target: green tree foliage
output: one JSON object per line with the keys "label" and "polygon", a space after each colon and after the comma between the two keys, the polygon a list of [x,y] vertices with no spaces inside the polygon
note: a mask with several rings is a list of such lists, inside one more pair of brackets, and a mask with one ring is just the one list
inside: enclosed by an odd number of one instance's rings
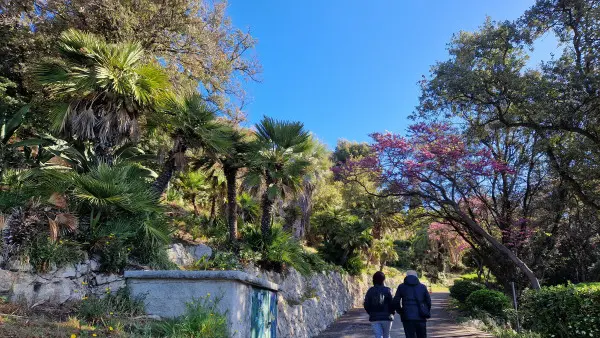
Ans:
{"label": "green tree foliage", "polygon": [[358,217],[349,213],[345,210],[327,210],[313,216],[312,222],[315,232],[319,234],[316,240],[319,244],[319,251],[324,258],[328,261],[346,268],[350,262],[360,259],[361,250],[365,249],[369,245],[371,238],[369,231],[369,224],[365,222]]}
{"label": "green tree foliage", "polygon": [[[178,78],[190,78],[202,84],[205,97],[221,107],[228,106],[227,99],[232,94],[243,97],[239,79],[247,78],[255,79],[260,70],[260,65],[248,52],[254,47],[255,41],[250,34],[233,27],[225,12],[227,3],[223,1],[212,2],[200,0],[170,1],[145,0],[127,1],[122,0],[30,1],[17,0],[7,3],[0,14],[3,20],[10,29],[2,30],[6,37],[0,50],[5,53],[1,59],[11,61],[7,67],[10,75],[17,73],[26,78],[27,67],[18,66],[24,61],[28,62],[47,54],[50,47],[65,28],[73,28],[92,33],[114,42],[138,41],[142,48],[155,55],[163,61],[172,76]],[[231,106],[228,110],[234,118],[243,118],[240,111]]]}
{"label": "green tree foliage", "polygon": [[[465,123],[465,139],[476,144],[483,144],[492,152],[494,159],[506,164],[514,171],[507,175],[499,175],[487,193],[490,203],[486,223],[499,229],[495,234],[501,242],[522,258],[537,274],[553,281],[572,279],[583,281],[596,278],[596,272],[588,257],[596,257],[597,228],[590,224],[598,224],[596,215],[599,205],[596,187],[599,173],[597,169],[598,125],[597,121],[598,80],[597,25],[600,18],[597,1],[578,0],[574,1],[539,1],[514,22],[495,22],[488,20],[477,32],[459,32],[449,45],[450,58],[435,65],[430,78],[423,80],[421,102],[415,117],[430,120],[449,118]],[[532,68],[527,62],[535,42],[546,34],[554,34],[561,43],[562,51],[555,57]],[[508,281],[515,271],[477,243],[473,243],[477,253],[501,280]],[[555,251],[567,242],[576,247],[563,256]],[[571,222],[571,215],[581,220],[578,226]]]}
{"label": "green tree foliage", "polygon": [[40,64],[35,73],[42,84],[48,85],[55,98],[61,103],[55,107],[52,125],[55,131],[63,133],[66,137],[82,141],[93,141],[95,153],[108,163],[112,162],[114,147],[120,145],[125,141],[136,141],[140,135],[139,118],[150,110],[155,109],[167,95],[170,86],[166,74],[158,67],[143,61],[144,51],[139,43],[128,43],[114,44],[108,43],[101,37],[75,30],[68,30],[61,35],[58,44],[60,59]]}
{"label": "green tree foliage", "polygon": [[310,149],[309,134],[304,128],[303,124],[299,122],[280,121],[265,117],[256,127],[256,141],[252,144],[253,150],[251,161],[251,168],[252,174],[249,179],[255,185],[264,184],[264,190],[261,197],[262,214],[261,219],[261,228],[265,237],[270,237],[273,207],[276,198],[287,198],[299,191],[304,176],[310,164],[306,157],[306,152]]}
{"label": "green tree foliage", "polygon": [[173,145],[162,168],[162,172],[152,185],[154,190],[159,196],[165,191],[175,171],[183,169],[187,163],[186,156],[187,150],[202,151],[208,158],[218,161],[218,155],[227,151],[231,144],[228,137],[230,130],[225,124],[217,120],[215,112],[209,108],[199,94],[191,93],[182,97],[170,98],[164,109],[165,119],[161,122],[158,128],[170,135]]}

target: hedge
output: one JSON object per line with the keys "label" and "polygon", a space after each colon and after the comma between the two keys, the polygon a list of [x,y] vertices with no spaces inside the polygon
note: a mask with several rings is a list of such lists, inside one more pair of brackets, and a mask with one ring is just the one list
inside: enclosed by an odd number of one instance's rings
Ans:
{"label": "hedge", "polygon": [[455,299],[463,303],[464,303],[469,295],[474,292],[480,290],[485,289],[485,286],[479,283],[473,281],[467,280],[458,279],[454,283],[450,288],[450,295]]}
{"label": "hedge", "polygon": [[583,284],[575,285],[544,287],[540,290],[527,290],[522,298],[520,310],[524,318],[524,326],[547,337],[573,338],[594,337],[600,337],[600,284],[596,283],[587,285]]}
{"label": "hedge", "polygon": [[466,307],[472,312],[477,312],[477,310],[482,310],[497,318],[504,318],[504,310],[510,308],[511,303],[508,297],[503,292],[487,289],[483,289],[472,292],[466,299]]}

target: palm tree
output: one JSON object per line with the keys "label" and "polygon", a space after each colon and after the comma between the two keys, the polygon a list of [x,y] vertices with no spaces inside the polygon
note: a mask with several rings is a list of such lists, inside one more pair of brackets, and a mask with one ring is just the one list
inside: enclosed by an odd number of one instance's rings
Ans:
{"label": "palm tree", "polygon": [[29,111],[29,106],[25,106],[13,113],[9,110],[5,111],[0,111],[0,178],[2,178],[4,169],[9,168],[11,158],[14,153],[14,149],[11,149],[9,144],[15,133],[22,123],[26,115]]}
{"label": "palm tree", "polygon": [[199,216],[198,198],[202,192],[203,197],[206,197],[206,192],[208,189],[207,175],[203,171],[194,170],[196,171],[191,171],[180,174],[177,180],[175,181],[178,189],[183,194],[183,198],[191,202],[194,210],[194,215]]}
{"label": "palm tree", "polygon": [[233,129],[229,136],[231,143],[231,147],[223,155],[221,160],[227,184],[227,217],[229,232],[229,238],[231,243],[233,243],[237,240],[238,234],[237,220],[238,220],[237,210],[238,206],[237,195],[237,175],[240,170],[248,165],[248,154],[250,150],[250,144],[247,139],[246,135],[239,130]]}
{"label": "palm tree", "polygon": [[324,145],[314,138],[310,138],[308,142],[310,146],[305,153],[306,160],[310,163],[302,180],[302,185],[300,191],[294,200],[290,202],[288,209],[291,208],[300,212],[290,213],[289,223],[284,226],[289,228],[296,239],[301,240],[310,229],[310,216],[312,215],[313,195],[319,181],[324,179],[325,175],[330,171],[332,164],[329,158],[329,153]]}
{"label": "palm tree", "polygon": [[261,231],[265,239],[270,237],[273,204],[278,197],[286,198],[289,194],[295,194],[301,186],[303,177],[310,163],[304,157],[305,153],[310,146],[309,141],[310,135],[304,128],[303,124],[299,122],[278,121],[265,116],[262,121],[256,125],[256,140],[253,144],[254,150],[252,161],[252,171],[255,183],[259,176],[265,187],[261,199],[262,214],[261,219]]}
{"label": "palm tree", "polygon": [[230,142],[227,136],[230,129],[223,123],[219,122],[216,118],[215,112],[209,109],[200,95],[195,92],[184,97],[170,100],[165,109],[169,118],[161,126],[173,138],[173,146],[169,153],[162,172],[153,184],[153,190],[160,196],[166,189],[175,171],[182,169],[185,165],[186,159],[185,154],[188,149],[195,150],[202,150],[205,157],[218,161],[217,156],[228,149]]}
{"label": "palm tree", "polygon": [[170,85],[167,75],[159,66],[146,62],[144,50],[139,43],[108,43],[102,38],[92,34],[71,29],[62,33],[57,45],[60,59],[40,64],[36,70],[37,77],[41,83],[48,86],[50,90],[62,103],[54,109],[53,124],[54,129],[78,140],[91,140],[94,144],[94,152],[107,163],[112,163],[113,147],[129,140],[136,140],[139,135],[139,117],[154,110],[168,96]]}

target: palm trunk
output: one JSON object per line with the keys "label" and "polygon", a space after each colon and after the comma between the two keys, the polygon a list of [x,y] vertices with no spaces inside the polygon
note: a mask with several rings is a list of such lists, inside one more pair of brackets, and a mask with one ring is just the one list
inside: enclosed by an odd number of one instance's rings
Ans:
{"label": "palm trunk", "polygon": [[266,240],[270,238],[271,230],[271,224],[273,201],[269,198],[267,190],[262,194],[262,204],[261,227],[261,231],[264,239]]}
{"label": "palm trunk", "polygon": [[169,152],[169,156],[164,165],[163,170],[152,185],[152,190],[157,196],[161,196],[165,192],[172,177],[175,171],[177,165],[174,156],[178,153],[185,153],[188,147],[184,144],[183,139],[177,138],[174,143],[173,149]]}
{"label": "palm trunk", "polygon": [[166,161],[163,170],[152,185],[152,190],[156,195],[160,197],[165,191],[172,177],[175,170],[175,162],[173,158],[171,158]]}
{"label": "palm trunk", "polygon": [[112,152],[112,146],[106,142],[97,142],[94,147],[94,151],[97,157],[100,161],[102,163],[104,163],[108,165],[108,166],[112,166],[114,161],[114,156]]}
{"label": "palm trunk", "polygon": [[237,168],[233,168],[225,167],[224,173],[225,175],[227,186],[227,217],[229,232],[229,239],[231,243],[236,243],[238,235],[237,230],[237,188],[236,182]]}
{"label": "palm trunk", "polygon": [[196,197],[195,193],[192,197],[192,203],[194,211],[194,215],[197,216],[199,215],[199,211],[196,201]]}
{"label": "palm trunk", "polygon": [[209,220],[209,226],[211,226],[212,227],[214,223],[216,215],[216,199],[217,199],[216,195],[213,195],[211,198],[211,206]]}

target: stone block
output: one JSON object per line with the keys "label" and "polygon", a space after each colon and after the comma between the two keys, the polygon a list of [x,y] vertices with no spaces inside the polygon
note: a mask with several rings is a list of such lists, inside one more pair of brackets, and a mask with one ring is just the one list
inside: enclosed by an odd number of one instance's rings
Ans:
{"label": "stone block", "polygon": [[196,261],[199,260],[204,257],[209,258],[211,258],[212,254],[212,250],[209,246],[202,244],[201,244],[190,247],[190,251]]}
{"label": "stone block", "polygon": [[6,270],[1,270],[0,268],[0,294],[8,293],[11,289],[13,285],[15,278],[14,273],[10,271]]}

